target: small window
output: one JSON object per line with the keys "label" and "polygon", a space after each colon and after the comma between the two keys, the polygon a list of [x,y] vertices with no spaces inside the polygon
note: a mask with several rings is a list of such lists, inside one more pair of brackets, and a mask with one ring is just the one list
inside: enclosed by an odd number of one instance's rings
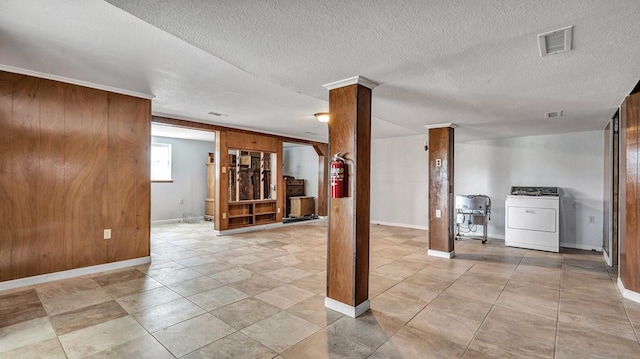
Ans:
{"label": "small window", "polygon": [[172,165],[171,144],[159,143],[152,143],[151,150],[151,181],[172,181],[172,176],[171,171]]}

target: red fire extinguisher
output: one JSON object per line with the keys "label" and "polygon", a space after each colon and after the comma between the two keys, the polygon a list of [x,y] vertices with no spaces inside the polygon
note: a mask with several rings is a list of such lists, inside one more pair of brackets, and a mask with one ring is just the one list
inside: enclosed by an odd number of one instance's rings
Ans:
{"label": "red fire extinguisher", "polygon": [[340,198],[345,197],[345,189],[346,165],[345,160],[342,153],[338,152],[332,157],[330,165],[330,176],[331,198]]}

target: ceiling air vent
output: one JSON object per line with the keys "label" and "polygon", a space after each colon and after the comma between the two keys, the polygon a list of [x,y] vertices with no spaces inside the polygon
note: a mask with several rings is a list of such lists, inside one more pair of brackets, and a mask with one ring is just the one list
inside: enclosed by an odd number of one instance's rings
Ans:
{"label": "ceiling air vent", "polygon": [[563,113],[562,111],[556,111],[552,112],[549,112],[545,113],[545,118],[555,118],[562,117]]}
{"label": "ceiling air vent", "polygon": [[572,32],[573,26],[569,26],[564,28],[541,34],[538,35],[539,47],[541,56],[545,56],[562,52],[570,51],[572,47]]}
{"label": "ceiling air vent", "polygon": [[209,115],[220,117],[226,117],[229,115],[224,114],[211,111],[212,112],[208,112]]}

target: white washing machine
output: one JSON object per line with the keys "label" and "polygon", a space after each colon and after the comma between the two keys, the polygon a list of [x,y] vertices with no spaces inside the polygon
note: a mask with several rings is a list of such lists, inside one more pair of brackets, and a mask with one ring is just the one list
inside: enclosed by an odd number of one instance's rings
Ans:
{"label": "white washing machine", "polygon": [[559,252],[560,234],[560,203],[559,189],[555,187],[512,187],[511,195],[507,195],[505,209],[505,245],[507,246],[555,252]]}

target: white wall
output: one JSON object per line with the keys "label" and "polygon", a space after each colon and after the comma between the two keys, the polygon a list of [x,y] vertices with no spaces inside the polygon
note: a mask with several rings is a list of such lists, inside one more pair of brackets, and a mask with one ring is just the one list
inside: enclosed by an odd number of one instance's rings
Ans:
{"label": "white wall", "polygon": [[[561,198],[561,246],[600,250],[602,246],[603,220],[603,131],[598,131],[585,132],[457,143],[455,147],[455,194],[484,194],[490,196],[492,203],[491,221],[488,230],[489,237],[504,239],[505,227],[505,197],[509,192],[511,186],[560,186],[565,194]],[[589,223],[589,216],[594,216],[595,223]]]}
{"label": "white wall", "polygon": [[[151,183],[151,222],[178,219],[182,219],[183,213],[192,213],[198,216],[204,216],[204,203],[206,196],[206,164],[208,152],[214,152],[214,142],[208,142],[162,137],[152,137],[152,142],[168,143],[172,145],[172,173],[173,183]],[[184,204],[180,204],[180,199],[184,199]]]}
{"label": "white wall", "polygon": [[411,136],[373,140],[371,146],[371,223],[390,224],[410,227],[428,229],[428,152],[424,150],[424,145],[427,140],[427,135]]}
{"label": "white wall", "polygon": [[292,176],[298,179],[305,179],[305,195],[316,198],[315,202],[317,214],[318,197],[318,156],[313,147],[308,145],[301,145],[303,146],[287,147],[283,149],[283,174],[287,176]]}

